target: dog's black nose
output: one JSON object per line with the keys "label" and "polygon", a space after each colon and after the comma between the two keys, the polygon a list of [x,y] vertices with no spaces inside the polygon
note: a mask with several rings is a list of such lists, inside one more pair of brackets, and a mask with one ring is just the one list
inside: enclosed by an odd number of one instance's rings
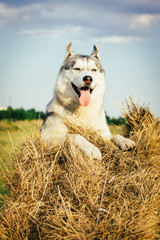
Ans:
{"label": "dog's black nose", "polygon": [[93,80],[91,76],[85,76],[84,75],[83,80],[86,84],[91,84]]}

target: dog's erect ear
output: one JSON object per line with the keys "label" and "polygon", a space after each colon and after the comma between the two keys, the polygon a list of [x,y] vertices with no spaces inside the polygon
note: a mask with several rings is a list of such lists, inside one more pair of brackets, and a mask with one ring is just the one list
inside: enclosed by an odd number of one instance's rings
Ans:
{"label": "dog's erect ear", "polygon": [[75,55],[75,54],[72,48],[72,42],[68,42],[70,43],[67,45],[66,51],[65,60],[67,60],[70,56]]}
{"label": "dog's erect ear", "polygon": [[98,59],[99,60],[100,60],[99,55],[99,51],[97,45],[94,45],[92,54],[90,55]]}

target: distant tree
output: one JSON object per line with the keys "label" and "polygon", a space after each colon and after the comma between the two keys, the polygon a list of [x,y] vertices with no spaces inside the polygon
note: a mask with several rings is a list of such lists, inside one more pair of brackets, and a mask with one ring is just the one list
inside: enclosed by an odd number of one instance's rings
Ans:
{"label": "distant tree", "polygon": [[27,111],[26,112],[26,119],[30,120],[35,119],[37,119],[37,115],[35,109],[31,109]]}
{"label": "distant tree", "polygon": [[5,110],[1,110],[3,111],[0,111],[0,120],[8,118]]}
{"label": "distant tree", "polygon": [[127,121],[125,119],[121,117],[117,118],[110,118],[106,113],[106,120],[109,125],[111,124],[119,126],[117,125],[121,125],[125,123]]}
{"label": "distant tree", "polygon": [[24,109],[22,108],[18,109],[17,109],[13,111],[13,117],[11,118],[18,120],[25,120],[26,118],[26,113]]}
{"label": "distant tree", "polygon": [[6,109],[6,114],[7,118],[11,119],[13,114],[14,109],[13,111],[12,107],[8,107],[7,111]]}
{"label": "distant tree", "polygon": [[9,109],[0,111],[0,120],[4,119],[17,120],[23,120],[28,119],[26,120],[41,119],[45,119],[46,115],[46,114],[42,112],[38,112],[34,110],[36,109],[31,109],[27,110],[27,111],[22,108],[18,109],[13,109],[12,107],[8,107],[8,108]]}

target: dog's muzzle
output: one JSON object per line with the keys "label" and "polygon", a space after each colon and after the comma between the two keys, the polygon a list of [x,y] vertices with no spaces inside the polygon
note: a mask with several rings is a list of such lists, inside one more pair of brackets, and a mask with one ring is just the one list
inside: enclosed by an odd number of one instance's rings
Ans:
{"label": "dog's muzzle", "polygon": [[[91,98],[91,96],[93,89],[91,89],[89,85],[90,85],[90,83],[86,83],[84,80],[85,76],[83,79],[83,80],[86,84],[87,85],[81,88],[79,88],[74,84],[72,82],[72,86],[74,90],[78,97],[79,101],[82,106],[88,106],[90,102]],[[89,79],[86,79],[86,81],[93,82]]]}

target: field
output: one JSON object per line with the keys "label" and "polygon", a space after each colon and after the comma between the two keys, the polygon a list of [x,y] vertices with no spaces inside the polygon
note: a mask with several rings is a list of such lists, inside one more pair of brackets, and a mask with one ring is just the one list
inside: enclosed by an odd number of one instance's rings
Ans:
{"label": "field", "polygon": [[1,120],[0,123],[0,156],[7,165],[8,167],[10,164],[9,157],[11,153],[11,149],[13,150],[18,145],[23,142],[24,139],[31,134],[34,133],[39,130],[42,123],[42,121],[41,120],[23,121],[15,121],[5,120]]}
{"label": "field", "polygon": [[[42,121],[41,120],[23,121],[17,121],[1,120],[0,123],[0,167],[5,170],[5,167],[3,163],[5,163],[6,166],[11,173],[12,173],[13,159],[13,153],[19,145],[23,143],[24,140],[32,134],[38,132],[42,123]],[[8,191],[4,180],[4,176],[0,170],[0,194],[5,195]],[[0,203],[0,207],[2,205],[1,201]]]}
{"label": "field", "polygon": [[[102,156],[102,160],[96,160],[86,156],[69,140],[62,146],[53,147],[44,145],[37,133],[42,122],[21,122],[15,123],[2,122],[0,142],[1,140],[2,172],[5,177],[2,178],[2,183],[7,182],[1,189],[4,196],[8,186],[10,190],[4,199],[4,204],[1,208],[0,215],[0,239],[7,240],[16,240],[20,239],[31,240],[50,240],[54,239],[61,240],[156,240],[160,239],[160,233],[159,229],[160,223],[159,211],[160,201],[160,128],[160,119],[154,117],[147,107],[136,106],[131,99],[124,112],[124,116],[127,121],[125,126],[116,128],[111,126],[112,134],[122,133],[136,142],[136,147],[131,151],[122,151],[115,146],[112,142],[107,142],[100,138],[97,132],[76,128],[70,130],[82,135],[101,150]],[[9,133],[5,133],[9,125],[10,127]],[[8,168],[2,163],[5,162]]]}

